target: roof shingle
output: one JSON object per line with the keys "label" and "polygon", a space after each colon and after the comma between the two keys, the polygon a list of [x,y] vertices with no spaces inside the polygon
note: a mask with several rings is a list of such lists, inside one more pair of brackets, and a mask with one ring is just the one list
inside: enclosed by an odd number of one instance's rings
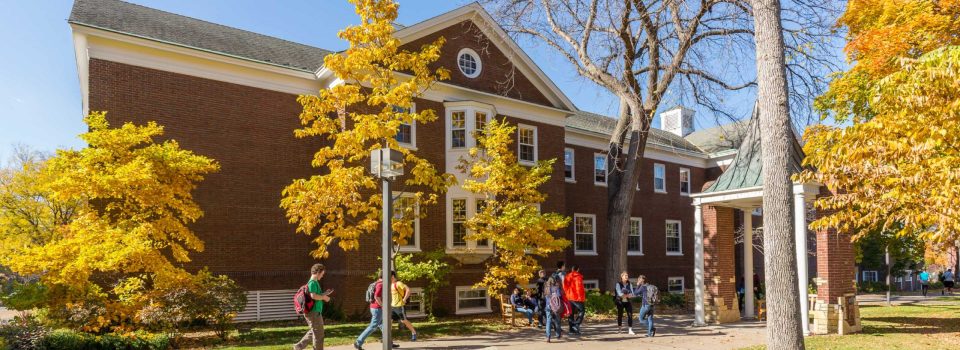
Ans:
{"label": "roof shingle", "polygon": [[[566,120],[566,126],[570,128],[608,135],[612,134],[617,124],[617,120],[613,118],[593,113],[581,111],[577,111],[574,115],[569,116]],[[677,135],[660,129],[650,128],[647,140],[648,143],[690,152],[703,153],[699,148],[685,139]]]}

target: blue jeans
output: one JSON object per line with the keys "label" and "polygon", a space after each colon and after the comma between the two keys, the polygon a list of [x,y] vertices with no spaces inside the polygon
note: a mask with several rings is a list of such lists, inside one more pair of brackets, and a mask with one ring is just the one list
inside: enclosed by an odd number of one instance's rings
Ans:
{"label": "blue jeans", "polygon": [[363,345],[366,338],[372,334],[379,327],[382,335],[383,330],[382,325],[382,308],[371,308],[370,310],[372,315],[370,323],[357,339],[355,344]]}
{"label": "blue jeans", "polygon": [[638,318],[640,322],[646,322],[647,326],[647,335],[652,337],[654,328],[654,307],[651,305],[643,305],[640,310]]}
{"label": "blue jeans", "polygon": [[549,310],[545,310],[546,318],[546,335],[548,340],[551,339],[552,332],[556,332],[558,339],[562,334],[560,322],[560,317]]}
{"label": "blue jeans", "polygon": [[528,308],[522,307],[518,307],[517,306],[516,311],[524,315],[528,318],[528,321],[531,325],[533,322],[533,318],[534,312],[535,310]]}

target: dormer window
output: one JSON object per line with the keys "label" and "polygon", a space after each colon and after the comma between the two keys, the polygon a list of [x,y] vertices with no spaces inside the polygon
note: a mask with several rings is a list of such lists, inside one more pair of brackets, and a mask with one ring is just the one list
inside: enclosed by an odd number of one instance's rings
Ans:
{"label": "dormer window", "polygon": [[465,48],[458,53],[457,61],[459,69],[467,78],[474,78],[480,75],[482,65],[477,53],[471,49]]}

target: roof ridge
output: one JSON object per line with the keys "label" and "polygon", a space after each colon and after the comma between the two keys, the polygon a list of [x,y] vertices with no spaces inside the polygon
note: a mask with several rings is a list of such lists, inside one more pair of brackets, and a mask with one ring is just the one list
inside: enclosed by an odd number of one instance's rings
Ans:
{"label": "roof ridge", "polygon": [[[214,22],[190,16],[163,10],[135,3],[122,0],[76,0],[74,4],[74,9],[80,2],[90,2],[92,1],[120,3],[152,11],[161,12],[165,14],[197,21],[228,29],[240,31],[259,36],[278,40],[297,45],[333,52],[333,50],[323,48],[294,41],[271,35],[256,32],[240,28]],[[68,19],[68,22],[82,23],[84,22],[78,22]]]}

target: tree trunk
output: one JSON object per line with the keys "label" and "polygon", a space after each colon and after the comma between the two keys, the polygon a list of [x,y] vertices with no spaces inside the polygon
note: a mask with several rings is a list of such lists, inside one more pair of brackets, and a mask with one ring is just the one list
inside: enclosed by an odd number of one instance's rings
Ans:
{"label": "tree trunk", "polygon": [[[627,240],[632,206],[637,193],[636,189],[646,143],[646,133],[642,131],[647,123],[632,122],[627,125],[623,122],[627,114],[631,113],[634,117],[629,119],[634,121],[645,118],[643,113],[638,113],[641,103],[636,101],[629,102],[622,97],[620,109],[620,120],[610,143],[610,152],[607,158],[607,186],[608,199],[607,226],[608,238],[606,242],[606,268],[604,272],[604,280],[606,284],[606,289],[610,289],[619,281],[621,272],[627,270]],[[621,128],[630,128],[630,134],[629,143],[625,153],[622,146],[624,138],[618,138]]]}
{"label": "tree trunk", "polygon": [[753,0],[757,65],[759,118],[761,131],[762,170],[763,184],[764,244],[768,315],[767,330],[767,348],[772,350],[803,349],[804,345],[799,299],[796,250],[792,216],[793,210],[791,175],[789,169],[792,143],[794,139],[789,113],[784,44],[782,32],[780,1],[776,0]]}

